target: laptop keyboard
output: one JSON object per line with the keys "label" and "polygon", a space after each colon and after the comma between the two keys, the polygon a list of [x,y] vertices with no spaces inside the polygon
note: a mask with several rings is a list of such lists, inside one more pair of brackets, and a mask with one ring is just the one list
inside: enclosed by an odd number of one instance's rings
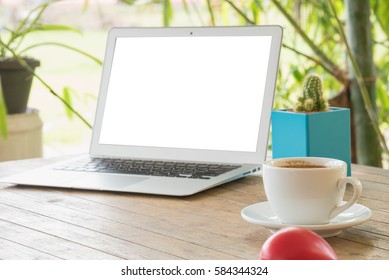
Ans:
{"label": "laptop keyboard", "polygon": [[74,162],[55,168],[58,170],[81,171],[89,172],[112,173],[143,175],[151,176],[174,177],[200,179],[209,179],[240,167],[242,166],[237,165],[209,164],[162,161],[139,160],[100,158],[91,158]]}

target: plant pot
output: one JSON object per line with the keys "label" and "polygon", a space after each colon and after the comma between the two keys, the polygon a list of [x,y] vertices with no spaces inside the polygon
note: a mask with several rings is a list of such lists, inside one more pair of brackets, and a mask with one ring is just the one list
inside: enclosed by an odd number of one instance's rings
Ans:
{"label": "plant pot", "polygon": [[350,110],[346,108],[341,108],[331,107],[329,111],[325,112],[303,113],[297,113],[290,110],[276,110],[272,112],[272,158],[295,157],[303,157],[308,156],[333,158],[342,160],[346,162],[348,166],[347,174],[351,176],[351,153],[350,130]]}
{"label": "plant pot", "polygon": [[[22,66],[13,58],[0,58],[0,74],[2,87],[3,91],[3,95],[8,114],[15,114],[22,113],[26,112],[28,100],[33,78],[33,75],[26,69]],[[29,58],[23,58],[34,71],[36,67],[40,65],[40,62],[37,60]]]}
{"label": "plant pot", "polygon": [[8,135],[7,139],[0,139],[0,161],[14,160],[38,157],[41,157],[43,148],[42,139],[42,122],[36,109],[27,109],[27,113],[7,115],[8,131]]}

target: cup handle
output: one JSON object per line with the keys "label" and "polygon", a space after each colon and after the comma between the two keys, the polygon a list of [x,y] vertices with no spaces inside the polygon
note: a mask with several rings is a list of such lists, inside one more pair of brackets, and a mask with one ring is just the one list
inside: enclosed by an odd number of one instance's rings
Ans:
{"label": "cup handle", "polygon": [[345,178],[341,178],[338,182],[338,189],[342,188],[345,184],[349,183],[352,184],[354,192],[352,198],[345,204],[340,206],[336,206],[332,211],[330,215],[330,219],[332,219],[356,203],[360,196],[362,191],[362,185],[360,181],[356,178],[352,177],[347,177]]}

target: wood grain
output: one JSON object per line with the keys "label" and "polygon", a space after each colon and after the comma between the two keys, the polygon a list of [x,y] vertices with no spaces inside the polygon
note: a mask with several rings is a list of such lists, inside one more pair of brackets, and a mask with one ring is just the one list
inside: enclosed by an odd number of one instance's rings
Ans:
{"label": "wood grain", "polygon": [[[256,259],[263,242],[272,234],[268,229],[248,223],[241,218],[240,213],[241,209],[249,205],[266,200],[261,177],[251,176],[184,198],[135,194],[16,186],[0,186],[0,259],[199,259]],[[362,181],[364,189],[359,203],[369,207],[373,212],[373,217],[367,222],[344,230],[340,235],[327,239],[338,255],[339,259],[389,259],[389,171],[375,168],[353,165],[353,175]],[[0,163],[0,176],[4,176],[49,163],[58,159],[37,159]]]}

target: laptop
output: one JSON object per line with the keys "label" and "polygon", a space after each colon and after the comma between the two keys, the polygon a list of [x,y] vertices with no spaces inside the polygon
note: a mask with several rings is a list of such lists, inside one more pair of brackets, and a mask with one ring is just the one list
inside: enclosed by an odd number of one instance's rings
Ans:
{"label": "laptop", "polygon": [[93,131],[89,154],[5,178],[0,181],[13,184],[82,189],[178,196],[187,196],[251,174],[259,170],[266,157],[267,145],[282,36],[282,29],[278,26],[242,26],[238,27],[125,28],[114,28],[109,32]]}

